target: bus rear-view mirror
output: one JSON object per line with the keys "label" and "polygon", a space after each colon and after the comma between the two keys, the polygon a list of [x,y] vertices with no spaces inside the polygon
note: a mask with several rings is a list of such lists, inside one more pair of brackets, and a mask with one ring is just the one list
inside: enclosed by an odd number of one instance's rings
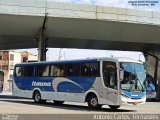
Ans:
{"label": "bus rear-view mirror", "polygon": [[119,79],[120,77],[120,81],[123,81],[124,77],[124,70],[120,69],[119,76],[120,74]]}

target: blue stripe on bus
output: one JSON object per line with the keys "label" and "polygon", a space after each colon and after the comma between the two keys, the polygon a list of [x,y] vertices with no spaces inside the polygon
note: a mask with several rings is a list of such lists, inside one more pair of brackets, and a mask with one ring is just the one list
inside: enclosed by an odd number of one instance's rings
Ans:
{"label": "blue stripe on bus", "polygon": [[[42,91],[56,91],[56,90],[53,89],[53,85],[52,84],[55,78],[59,78],[58,77],[52,78],[54,77],[38,77],[32,78],[16,77],[15,80],[15,82],[18,88],[22,90],[33,90],[34,88],[38,88]],[[65,79],[68,79],[72,81],[73,81],[73,83],[64,81],[63,83],[63,81],[58,84],[57,87],[57,92],[63,92],[80,93],[85,92],[90,89],[95,81],[96,77],[69,77]],[[50,86],[37,86],[35,85],[37,84],[33,85],[34,80],[37,83],[49,83],[52,85]],[[76,84],[73,84],[74,83]]]}
{"label": "blue stripe on bus", "polygon": [[80,93],[85,92],[91,88],[96,78],[97,77],[68,77],[68,79],[69,79],[78,84],[78,85],[72,83],[66,82],[62,82],[57,86],[58,88],[58,92],[67,92],[65,91],[75,93]]}
{"label": "blue stripe on bus", "polygon": [[67,82],[63,82],[59,84],[58,87],[58,92],[67,92],[76,93],[80,93],[84,92],[83,88],[76,85],[72,83]]}
{"label": "blue stripe on bus", "polygon": [[32,82],[34,81],[44,83],[42,82],[47,82],[51,83],[53,79],[53,78],[50,77],[46,78],[45,77],[43,78],[34,77],[36,78],[27,77],[29,78],[25,77],[17,77],[15,78],[14,79],[16,84],[19,89],[24,90],[33,90],[34,88],[38,88],[42,91],[53,91],[53,87],[51,85],[50,87],[46,86],[32,86]]}

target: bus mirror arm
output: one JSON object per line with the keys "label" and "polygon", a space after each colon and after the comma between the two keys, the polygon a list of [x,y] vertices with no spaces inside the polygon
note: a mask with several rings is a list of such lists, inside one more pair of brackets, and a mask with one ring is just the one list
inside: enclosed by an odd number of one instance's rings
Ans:
{"label": "bus mirror arm", "polygon": [[122,81],[123,81],[124,77],[124,70],[121,68],[119,68],[119,80]]}
{"label": "bus mirror arm", "polygon": [[144,69],[145,73],[147,73],[146,69],[145,71]]}

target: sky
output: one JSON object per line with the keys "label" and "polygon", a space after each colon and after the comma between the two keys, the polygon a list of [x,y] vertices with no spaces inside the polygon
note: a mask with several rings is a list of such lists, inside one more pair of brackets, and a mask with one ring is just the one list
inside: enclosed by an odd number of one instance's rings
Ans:
{"label": "sky", "polygon": [[[63,2],[75,3],[80,4],[91,4],[105,6],[109,6],[116,7],[125,8],[138,9],[150,11],[150,10],[159,11],[160,11],[160,0],[45,0],[48,1]],[[133,4],[134,2],[134,6]],[[136,2],[138,3],[135,3]]]}
{"label": "sky", "polygon": [[[143,54],[140,52],[135,52],[123,51],[119,51],[103,50],[97,50],[81,49],[74,49],[58,48],[49,48],[47,52],[47,56],[49,61],[65,60],[78,59],[94,58],[103,57],[122,57],[129,58],[142,61],[143,63],[145,60]],[[37,54],[38,53],[37,49],[22,49],[18,50],[15,51],[19,52],[22,51],[26,51],[30,52],[34,54]]]}

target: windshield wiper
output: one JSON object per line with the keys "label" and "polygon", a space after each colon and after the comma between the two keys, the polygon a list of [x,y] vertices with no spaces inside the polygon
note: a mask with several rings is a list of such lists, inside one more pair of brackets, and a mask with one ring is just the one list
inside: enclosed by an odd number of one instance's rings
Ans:
{"label": "windshield wiper", "polygon": [[135,77],[137,78],[135,78],[138,82],[139,80],[140,86],[141,84],[142,90],[140,91],[144,92],[145,90],[143,87],[142,83],[141,82],[138,78],[137,74],[135,74]]}
{"label": "windshield wiper", "polygon": [[142,88],[142,92],[146,91],[145,90],[143,87],[143,86],[139,79],[137,79],[139,82]]}
{"label": "windshield wiper", "polygon": [[[137,82],[135,81],[139,81],[140,84],[142,89],[140,90],[143,92],[146,90],[144,89],[142,84],[140,80],[138,79],[137,74],[134,74],[135,78],[134,80],[131,80],[129,84],[130,84],[129,91],[130,92],[134,85],[135,86],[137,86]],[[136,88],[137,88],[138,87],[136,87]]]}

